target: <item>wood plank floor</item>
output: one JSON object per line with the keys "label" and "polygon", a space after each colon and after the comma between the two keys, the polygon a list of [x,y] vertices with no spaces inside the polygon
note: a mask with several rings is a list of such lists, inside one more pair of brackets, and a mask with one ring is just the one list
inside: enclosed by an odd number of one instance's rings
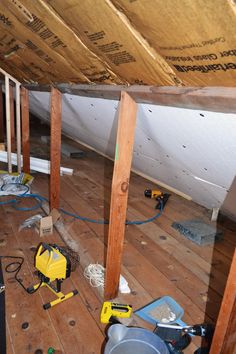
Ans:
{"label": "wood plank floor", "polygon": [[[171,227],[172,222],[194,218],[200,218],[209,223],[210,214],[207,210],[172,193],[161,217],[150,223],[136,226],[130,225],[126,227],[122,272],[132,290],[131,294],[119,296],[118,301],[133,304],[134,311],[160,296],[168,295],[173,297],[185,311],[183,319],[187,324],[193,324],[216,320],[235,245],[235,232],[226,224],[216,225],[224,231],[225,236],[223,241],[209,246],[199,246],[186,239]],[[83,275],[83,269],[90,263],[104,263],[105,259],[108,230],[107,226],[85,222],[63,215],[52,236],[43,237],[44,242],[63,244],[62,237],[73,247],[78,249],[81,260],[80,267],[62,284],[64,292],[78,288],[79,295],[47,311],[42,309],[42,304],[52,299],[48,289],[42,289],[32,295],[27,294],[14,279],[14,275],[4,272],[6,291],[7,353],[47,353],[47,348],[52,347],[66,354],[76,353],[81,354],[103,353],[105,327],[99,320],[102,301],[101,291],[92,288]],[[70,159],[63,156],[63,166],[74,168],[74,176],[61,176],[61,207],[76,214],[96,219],[108,218],[113,163],[85,147],[79,147],[87,151],[87,155],[80,159]],[[1,206],[0,255],[24,256],[25,261],[19,275],[26,286],[36,282],[34,263],[35,248],[42,240],[35,231],[30,229],[18,231],[21,222],[37,212],[18,212],[10,205]],[[154,184],[137,175],[131,174],[127,220],[143,220],[154,215],[155,200],[146,199],[143,193],[146,188],[158,188]],[[38,173],[34,175],[33,191],[47,197],[49,183],[48,176]],[[41,129],[32,139],[32,149],[37,156],[46,157],[49,149],[40,142]],[[194,338],[193,342],[184,352],[192,354],[200,343],[200,338]],[[131,324],[139,325],[150,329],[154,328],[134,315]],[[3,259],[3,267],[11,261]],[[75,142],[70,142],[73,146],[78,146]],[[31,206],[33,201],[27,201]]]}

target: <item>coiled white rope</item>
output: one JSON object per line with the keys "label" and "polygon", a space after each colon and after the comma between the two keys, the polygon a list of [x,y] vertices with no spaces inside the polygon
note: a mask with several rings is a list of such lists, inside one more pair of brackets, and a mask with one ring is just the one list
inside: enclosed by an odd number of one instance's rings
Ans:
{"label": "coiled white rope", "polygon": [[[89,264],[84,270],[84,275],[89,281],[91,286],[93,287],[97,287],[102,286],[102,288],[104,288],[105,280],[105,268],[101,265],[97,263],[95,264]],[[131,292],[131,291],[125,278],[121,275],[120,274],[119,287],[119,291],[126,294]]]}
{"label": "coiled white rope", "polygon": [[97,287],[101,286],[104,288],[105,279],[104,281],[105,275],[105,268],[101,265],[97,263],[95,264],[89,264],[84,270],[84,275],[89,281],[91,286],[93,287]]}

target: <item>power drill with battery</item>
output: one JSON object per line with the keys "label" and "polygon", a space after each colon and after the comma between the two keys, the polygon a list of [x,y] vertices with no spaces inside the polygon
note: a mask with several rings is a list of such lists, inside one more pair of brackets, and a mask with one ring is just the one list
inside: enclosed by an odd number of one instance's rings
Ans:
{"label": "power drill with battery", "polygon": [[157,202],[155,209],[161,209],[163,210],[170,196],[170,194],[161,192],[162,191],[156,190],[146,189],[144,192],[145,197],[150,198],[155,198]]}
{"label": "power drill with battery", "polygon": [[165,341],[165,342],[168,347],[170,354],[184,354],[183,350],[188,347],[191,342],[192,336],[198,336],[202,337],[201,347],[196,350],[193,354],[209,354],[211,344],[214,331],[214,326],[210,324],[198,324],[191,326],[184,326],[158,323],[156,329],[155,327],[154,333],[158,335],[161,339]]}

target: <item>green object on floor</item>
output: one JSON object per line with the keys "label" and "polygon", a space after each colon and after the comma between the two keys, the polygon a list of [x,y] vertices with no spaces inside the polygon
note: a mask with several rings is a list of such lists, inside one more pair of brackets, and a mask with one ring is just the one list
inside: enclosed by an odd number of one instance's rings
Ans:
{"label": "green object on floor", "polygon": [[49,347],[48,350],[49,351],[46,353],[51,354],[55,353],[55,349],[51,347]]}

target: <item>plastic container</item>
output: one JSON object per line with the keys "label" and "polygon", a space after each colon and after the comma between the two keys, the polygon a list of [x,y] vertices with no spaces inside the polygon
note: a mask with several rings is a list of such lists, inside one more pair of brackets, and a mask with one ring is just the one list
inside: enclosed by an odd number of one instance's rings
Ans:
{"label": "plastic container", "polygon": [[167,347],[163,340],[151,331],[145,329],[133,327],[129,328],[121,324],[115,324],[110,327],[108,331],[108,335],[109,339],[105,347],[104,354],[169,354]]}

